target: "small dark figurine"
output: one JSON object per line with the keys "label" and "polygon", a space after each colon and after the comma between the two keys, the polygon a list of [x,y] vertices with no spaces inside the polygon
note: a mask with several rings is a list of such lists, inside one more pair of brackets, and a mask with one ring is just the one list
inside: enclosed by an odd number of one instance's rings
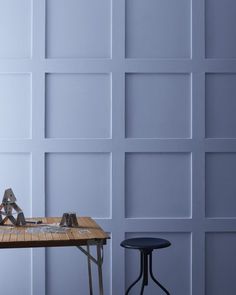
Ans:
{"label": "small dark figurine", "polygon": [[[6,190],[5,191],[2,201],[2,202],[0,206],[0,225],[1,225],[5,224],[8,219],[15,225],[26,225],[26,222],[23,211],[21,209],[16,203],[16,198],[11,188],[10,188]],[[16,220],[15,217],[12,215],[14,214],[14,210],[15,211],[17,215]],[[3,220],[2,215],[5,216]],[[3,208],[3,212],[2,210]]]}
{"label": "small dark figurine", "polygon": [[61,220],[60,225],[60,226],[73,227],[77,227],[79,226],[78,223],[76,216],[76,214],[74,213],[64,213]]}

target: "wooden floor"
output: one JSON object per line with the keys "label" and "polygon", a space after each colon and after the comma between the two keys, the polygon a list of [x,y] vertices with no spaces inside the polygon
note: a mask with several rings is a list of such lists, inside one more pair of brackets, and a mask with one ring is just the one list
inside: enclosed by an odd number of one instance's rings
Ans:
{"label": "wooden floor", "polygon": [[[52,217],[49,218],[38,218],[26,219],[29,220],[42,220],[43,224],[30,224],[26,226],[18,226],[18,227],[8,224],[0,226],[0,248],[17,248],[40,247],[72,246],[85,245],[89,242],[91,244],[95,244],[99,240],[102,244],[106,244],[106,240],[110,238],[93,219],[89,217],[82,217],[78,218],[79,228],[65,228],[61,231],[57,233],[55,231],[55,226],[57,227],[61,219],[62,218]],[[45,226],[48,232],[44,232],[44,228]],[[50,226],[52,227],[52,231],[50,233]]]}

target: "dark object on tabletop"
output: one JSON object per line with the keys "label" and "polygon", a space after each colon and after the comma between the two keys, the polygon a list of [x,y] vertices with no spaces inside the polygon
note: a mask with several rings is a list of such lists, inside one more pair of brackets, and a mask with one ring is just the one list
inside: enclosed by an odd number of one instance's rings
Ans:
{"label": "dark object on tabletop", "polygon": [[137,238],[127,239],[121,242],[121,246],[128,249],[136,249],[140,251],[140,273],[137,279],[130,285],[125,294],[126,295],[127,295],[133,286],[142,278],[143,278],[142,282],[141,291],[140,295],[142,295],[144,291],[144,286],[148,286],[148,256],[149,258],[149,272],[152,279],[167,295],[170,295],[166,288],[161,285],[156,279],[153,274],[152,267],[152,251],[155,249],[159,249],[168,247],[172,244],[167,240],[158,238],[143,237],[139,237],[141,238]]}
{"label": "dark object on tabletop", "polygon": [[43,223],[42,220],[26,220],[26,223],[29,224],[33,224],[37,225],[38,224],[42,224]]}
{"label": "dark object on tabletop", "polygon": [[60,225],[61,226],[72,227],[76,227],[80,226],[78,224],[77,218],[75,213],[64,213],[61,220]]}
{"label": "dark object on tabletop", "polygon": [[[26,225],[26,223],[23,211],[21,209],[16,203],[16,198],[11,188],[10,188],[6,190],[5,191],[2,201],[2,202],[0,205],[0,225],[6,224],[7,220],[10,220],[12,224],[17,225]],[[14,210],[17,215],[16,219],[13,215],[14,213]],[[2,215],[5,216],[3,220]],[[3,208],[3,212],[2,210]]]}

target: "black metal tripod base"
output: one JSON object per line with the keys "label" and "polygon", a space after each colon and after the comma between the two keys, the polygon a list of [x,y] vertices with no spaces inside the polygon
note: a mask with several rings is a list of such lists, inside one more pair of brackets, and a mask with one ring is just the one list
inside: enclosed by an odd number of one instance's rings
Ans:
{"label": "black metal tripod base", "polygon": [[141,279],[142,277],[142,284],[141,288],[140,295],[143,295],[144,289],[144,287],[148,285],[148,255],[149,257],[149,271],[151,279],[168,295],[170,295],[170,294],[165,287],[160,284],[154,276],[153,274],[152,267],[152,250],[140,250],[140,273],[137,279],[130,285],[125,294],[125,295],[129,295],[128,294],[130,291]]}

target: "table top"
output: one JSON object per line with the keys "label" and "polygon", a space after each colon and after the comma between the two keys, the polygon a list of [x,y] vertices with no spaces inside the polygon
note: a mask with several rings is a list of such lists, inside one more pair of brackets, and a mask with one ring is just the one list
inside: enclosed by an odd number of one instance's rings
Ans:
{"label": "table top", "polygon": [[28,224],[25,226],[15,226],[8,224],[0,226],[0,248],[20,248],[43,247],[73,246],[81,246],[89,244],[96,244],[98,241],[103,244],[106,244],[106,240],[110,237],[103,230],[92,218],[88,217],[81,217],[77,218],[79,226],[78,228],[59,227],[59,223],[62,218],[56,217],[47,217],[42,218],[31,218],[26,220],[33,221],[41,220],[43,224]]}

